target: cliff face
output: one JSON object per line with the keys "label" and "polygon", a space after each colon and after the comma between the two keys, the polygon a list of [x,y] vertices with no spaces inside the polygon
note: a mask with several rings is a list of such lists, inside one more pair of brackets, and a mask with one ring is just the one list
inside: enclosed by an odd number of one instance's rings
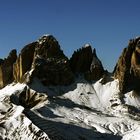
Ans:
{"label": "cliff face", "polygon": [[34,54],[35,48],[37,44],[37,42],[34,42],[24,47],[21,51],[21,52],[18,57],[15,64],[13,66],[13,75],[16,82],[21,82],[23,81],[23,77],[25,73],[31,70],[32,64],[34,58]]}
{"label": "cliff face", "polygon": [[3,60],[4,59],[0,59],[0,88],[1,88],[12,82],[14,80],[13,73],[13,65],[15,62],[17,57],[16,52],[16,50],[12,50],[9,54],[9,56]]}
{"label": "cliff face", "polygon": [[[17,82],[31,82],[33,76],[39,78],[44,85],[63,85],[70,84],[73,80],[73,74],[70,69],[69,64],[68,58],[65,56],[63,52],[60,48],[60,46],[58,42],[53,36],[49,35],[48,36],[44,36],[41,38],[36,42],[34,42],[24,47],[19,55],[15,64],[14,65],[14,77]],[[29,71],[31,71],[31,69],[33,70],[31,74],[32,75],[29,75]]]}
{"label": "cliff face", "polygon": [[[68,139],[79,140],[90,139],[95,140],[95,139],[126,140],[131,139],[135,140],[139,139],[140,129],[140,93],[140,38],[135,39],[130,41],[128,46],[122,53],[114,70],[114,76],[106,71],[105,72],[101,62],[97,56],[96,51],[88,44],[74,52],[73,56],[69,60],[62,51],[58,42],[52,35],[42,36],[39,40],[25,46],[21,51],[17,58],[16,50],[12,50],[6,59],[0,59],[0,88],[4,88],[0,90],[0,140],[5,139],[42,139],[61,140]],[[14,81],[18,84],[9,84]],[[68,86],[60,86],[62,85],[70,85]]]}
{"label": "cliff face", "polygon": [[73,82],[74,78],[74,76],[71,70],[69,65],[69,61],[67,57],[65,56],[63,52],[60,48],[60,46],[57,40],[52,36],[43,36],[40,40],[39,38],[38,44],[35,49],[34,61],[32,65],[33,69],[34,69],[33,76],[35,76],[39,78],[45,86],[46,85],[67,85]]}
{"label": "cliff face", "polygon": [[91,46],[90,45],[86,45],[88,46],[85,46],[81,48],[74,52],[71,58],[70,59],[70,64],[71,68],[74,73],[84,73],[90,70],[90,66],[92,62],[93,55]]}
{"label": "cliff face", "polygon": [[33,78],[37,78],[45,85],[67,85],[71,84],[74,80],[76,74],[82,74],[84,75],[86,80],[90,81],[95,80],[93,81],[98,80],[103,76],[104,72],[104,70],[101,62],[97,56],[96,53],[95,48],[93,51],[91,45],[87,44],[79,50],[75,51],[70,60],[66,57],[61,49],[59,44],[57,40],[51,35],[47,35],[43,36],[38,40],[25,46],[21,51],[17,57],[16,52],[16,50],[13,50],[5,60],[0,59],[0,88],[1,88],[10,83],[14,81],[16,82],[25,83],[31,83]]}
{"label": "cliff face", "polygon": [[[83,47],[74,52],[70,60],[66,57],[61,49],[59,44],[57,40],[51,35],[45,35],[38,40],[25,46],[17,57],[16,50],[12,50],[7,58],[3,59],[0,59],[0,88],[2,88],[13,81],[18,82],[31,83],[33,78],[37,78],[45,85],[69,85],[74,81],[75,75],[79,74],[83,74],[87,81],[96,81],[105,76],[106,73],[101,62],[97,56],[95,49],[92,49],[91,45],[87,44]],[[124,48],[124,49],[118,61],[114,70],[114,78],[119,80],[119,88],[121,93],[125,93],[131,90],[140,90],[140,84],[139,86],[140,80],[140,36],[139,38],[133,39],[129,41],[128,47]]]}
{"label": "cliff face", "polygon": [[139,86],[140,80],[140,38],[135,38],[137,39],[130,40],[130,41],[127,48],[124,49],[121,56],[120,57],[116,66],[114,70],[114,75],[119,81],[119,85],[120,91],[124,93],[131,90],[140,90],[140,84]]}
{"label": "cliff face", "polygon": [[89,71],[85,73],[85,78],[90,81],[94,80],[94,81],[98,80],[103,77],[103,76],[105,72],[103,66],[101,62],[97,56],[96,54],[96,50],[94,48],[93,53],[92,62],[91,62]]}
{"label": "cliff face", "polygon": [[76,73],[83,73],[85,75],[85,79],[89,81],[95,80],[99,80],[103,75],[104,74],[104,70],[101,62],[97,56],[96,53],[96,49],[92,50],[92,47],[88,44],[85,45],[85,46],[73,53],[73,54],[70,60],[70,64],[73,72]]}

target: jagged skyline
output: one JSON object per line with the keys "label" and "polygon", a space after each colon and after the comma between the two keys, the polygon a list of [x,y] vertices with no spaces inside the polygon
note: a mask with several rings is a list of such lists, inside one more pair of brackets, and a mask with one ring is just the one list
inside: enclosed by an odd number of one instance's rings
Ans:
{"label": "jagged skyline", "polygon": [[139,60],[140,54],[140,37],[136,39],[132,39],[129,43],[128,47],[124,50],[119,59],[116,68],[112,74],[104,70],[101,61],[98,59],[95,48],[92,52],[91,46],[87,44],[82,49],[76,50],[69,61],[61,49],[58,41],[51,35],[46,35],[34,42],[29,44],[22,49],[19,56],[16,55],[16,50],[11,51],[7,59],[0,60],[0,135],[0,139],[6,139],[29,140],[33,139],[58,140],[79,140],[83,139],[90,140],[113,140],[138,140],[140,136],[140,87],[140,64]]}
{"label": "jagged skyline", "polygon": [[84,44],[89,43],[96,48],[98,54],[105,68],[111,71],[114,67],[124,47],[126,47],[129,39],[133,38],[140,35],[139,28],[140,23],[139,14],[140,13],[139,4],[140,3],[138,0],[132,1],[133,0],[123,1],[114,1],[108,0],[104,2],[100,0],[88,0],[66,1],[62,0],[58,1],[48,1],[44,0],[40,1],[32,1],[34,0],[26,1],[21,1],[15,0],[11,2],[9,1],[2,1],[0,7],[0,18],[1,16],[0,28],[1,32],[0,33],[1,40],[0,55],[1,58],[6,57],[11,49],[15,48],[19,51],[24,46],[29,43],[37,39],[44,34],[48,33],[54,35],[60,43],[61,47],[66,55],[70,57],[72,55],[73,51],[83,46]]}

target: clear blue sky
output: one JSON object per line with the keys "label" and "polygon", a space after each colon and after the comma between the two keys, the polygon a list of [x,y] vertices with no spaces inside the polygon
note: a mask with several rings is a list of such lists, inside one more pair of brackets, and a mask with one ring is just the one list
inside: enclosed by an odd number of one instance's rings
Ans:
{"label": "clear blue sky", "polygon": [[70,57],[72,55],[73,51],[83,46],[84,44],[89,43],[97,50],[97,54],[102,61],[105,68],[111,71],[114,67],[121,53],[123,48],[127,46],[128,40],[135,37],[140,35],[140,0],[0,0],[0,58],[6,57],[11,49],[15,48],[19,51],[22,47],[31,42],[34,41],[44,34],[50,34],[54,35],[59,42],[66,55]]}

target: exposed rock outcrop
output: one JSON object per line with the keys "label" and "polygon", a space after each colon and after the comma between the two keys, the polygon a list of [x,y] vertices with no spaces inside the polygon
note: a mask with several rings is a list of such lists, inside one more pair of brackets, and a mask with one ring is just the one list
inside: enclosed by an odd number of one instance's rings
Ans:
{"label": "exposed rock outcrop", "polygon": [[[17,82],[31,82],[32,77],[36,77],[40,79],[43,84],[48,85],[65,85],[70,84],[73,80],[74,79],[73,74],[69,66],[69,61],[67,57],[65,56],[63,52],[60,48],[60,46],[58,42],[53,36],[49,35],[45,36],[44,36],[41,38],[36,42],[34,42],[24,47],[18,57],[16,62],[14,65],[14,77]],[[32,69],[32,73],[29,74],[29,70],[30,72]]]}
{"label": "exposed rock outcrop", "polygon": [[104,74],[104,70],[103,66],[101,62],[98,58],[96,54],[96,50],[94,48],[93,52],[93,56],[92,61],[90,67],[90,71],[89,71],[85,74],[85,78],[90,81],[95,80],[95,81],[100,79]]}
{"label": "exposed rock outcrop", "polygon": [[90,70],[91,62],[92,64],[93,55],[91,46],[87,44],[88,45],[86,45],[83,47],[74,52],[70,60],[70,64],[71,68],[74,73],[84,73]]}
{"label": "exposed rock outcrop", "polygon": [[25,73],[31,70],[33,59],[34,61],[34,55],[35,47],[37,46],[37,42],[34,42],[24,47],[21,51],[21,52],[18,57],[15,64],[14,63],[13,72],[14,78],[16,82],[22,82],[24,81],[24,77]]}
{"label": "exposed rock outcrop", "polygon": [[47,95],[39,93],[37,93],[37,92],[30,89],[26,87],[19,95],[19,103],[26,108],[31,108],[35,106],[44,102],[45,101],[47,101]]}
{"label": "exposed rock outcrop", "polygon": [[67,57],[65,56],[63,52],[60,48],[60,46],[57,40],[52,36],[43,36],[39,41],[38,45],[35,49],[35,56],[33,64],[34,72],[33,71],[34,76],[38,77],[43,83],[43,84],[48,85],[67,85],[73,82],[74,78],[74,77],[69,65],[69,61]]}
{"label": "exposed rock outcrop", "polygon": [[127,92],[131,90],[140,90],[140,59],[140,37],[129,41],[128,47],[123,50],[122,54],[119,59],[117,64],[114,70],[114,75],[119,81],[119,87],[121,92],[123,93]]}
{"label": "exposed rock outcrop", "polygon": [[15,62],[17,57],[16,50],[12,50],[9,54],[9,56],[3,60],[4,59],[0,59],[0,88],[2,88],[13,81],[14,80],[13,73],[13,65]]}
{"label": "exposed rock outcrop", "polygon": [[70,64],[73,72],[76,73],[82,73],[84,74],[86,79],[90,81],[94,80],[98,80],[103,76],[104,70],[101,62],[98,58],[96,54],[96,50],[94,48],[93,52],[92,49],[90,45],[88,44],[85,45],[85,46],[75,52],[74,53],[71,58],[70,60]]}
{"label": "exposed rock outcrop", "polygon": [[29,44],[24,47],[21,51],[17,58],[16,51],[14,50],[12,51],[7,59],[4,60],[0,59],[0,87],[3,87],[12,81],[24,83],[31,83],[33,78],[36,77],[45,85],[67,85],[71,84],[74,80],[74,74],[79,73],[80,73],[84,74],[86,79],[90,81],[95,80],[97,80],[101,78],[104,72],[104,70],[101,62],[97,57],[95,49],[93,51],[91,45],[87,44],[82,48],[76,51],[72,56],[70,60],[65,56],[63,52],[60,48],[60,46],[57,40],[51,35],[45,35],[42,37],[37,41]]}
{"label": "exposed rock outcrop", "polygon": [[10,97],[10,101],[15,104],[18,105],[20,105],[24,107],[24,108],[28,108],[29,109],[34,107],[38,105],[41,106],[41,103],[44,103],[44,101],[48,101],[48,97],[47,95],[43,93],[39,93],[31,89],[27,86],[25,86],[25,88],[20,92],[15,93],[17,94],[12,94]]}

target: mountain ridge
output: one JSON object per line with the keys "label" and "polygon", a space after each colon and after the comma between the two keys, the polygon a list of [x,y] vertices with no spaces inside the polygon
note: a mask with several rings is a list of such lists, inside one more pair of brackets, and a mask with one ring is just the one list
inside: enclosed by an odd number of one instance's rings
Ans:
{"label": "mountain ridge", "polygon": [[[1,59],[0,66],[0,88],[2,88],[13,81],[17,82],[21,82],[30,83],[32,78],[33,77],[37,77],[42,80],[43,83],[47,85],[67,85],[71,84],[74,80],[76,74],[83,74],[87,81],[96,81],[105,76],[110,74],[104,70],[102,63],[97,56],[95,48],[93,50],[90,44],[86,44],[81,48],[75,51],[72,55],[70,59],[64,54],[58,42],[53,35],[45,35],[41,37],[36,41],[31,43],[25,46],[17,56],[16,50],[12,50],[7,58]],[[140,78],[139,63],[139,57],[140,53],[139,48],[140,36],[135,39],[131,39],[128,44],[128,46],[123,51],[115,67],[113,72],[114,78],[119,80],[119,84],[120,92],[124,93],[128,91],[135,90],[140,90],[139,87]],[[29,72],[32,70],[32,73]],[[130,89],[127,88],[130,87]]]}
{"label": "mountain ridge", "polygon": [[[17,57],[16,53],[16,60],[10,65],[13,65],[13,69],[6,74],[9,75],[13,75],[12,79],[15,79],[12,81],[21,82],[28,82],[30,81],[29,77],[27,79],[26,77],[31,69],[33,69],[33,75],[37,76],[39,78],[43,77],[44,79],[42,82],[46,84],[50,84],[55,85],[59,84],[62,85],[66,85],[72,83],[74,80],[74,75],[77,73],[82,73],[84,74],[86,79],[89,80],[97,80],[101,78],[104,72],[104,70],[101,62],[97,57],[95,49],[93,51],[91,46],[90,45],[86,45],[80,49],[74,52],[74,53],[70,59],[67,58],[62,51],[58,42],[52,35],[45,35],[47,36],[43,36],[36,41],[29,44],[24,47],[21,51]],[[11,78],[8,82],[3,83],[4,79],[5,78],[1,76],[0,81],[2,81],[1,88],[5,86],[10,83]],[[56,75],[52,77],[56,77],[58,78],[52,79],[49,75],[50,75],[49,72],[52,75]],[[45,71],[48,73],[48,75],[44,75],[40,75],[46,72]],[[3,74],[6,69],[1,71],[1,75]],[[63,76],[66,72],[67,78]],[[44,72],[43,73],[43,69],[46,69]],[[47,77],[45,82],[45,77]],[[47,79],[51,79],[49,80],[47,82]],[[2,67],[1,63],[0,67]],[[47,69],[45,67],[49,67]],[[25,81],[28,79],[29,81]],[[2,60],[5,61],[7,60]]]}
{"label": "mountain ridge", "polygon": [[139,38],[130,41],[127,48],[124,49],[117,63],[113,73],[110,73],[106,70],[104,70],[102,63],[97,56],[96,50],[91,48],[90,44],[87,44],[73,53],[71,59],[68,59],[63,52],[57,40],[53,36],[47,35],[34,42],[31,43],[25,46],[17,56],[16,50],[11,51],[8,57],[4,60],[0,59],[0,82],[1,86],[0,93],[0,139],[23,140],[25,139],[30,140],[38,139],[53,140],[119,140],[139,140],[140,129],[140,110],[139,71],[139,61],[140,55],[139,42]]}

